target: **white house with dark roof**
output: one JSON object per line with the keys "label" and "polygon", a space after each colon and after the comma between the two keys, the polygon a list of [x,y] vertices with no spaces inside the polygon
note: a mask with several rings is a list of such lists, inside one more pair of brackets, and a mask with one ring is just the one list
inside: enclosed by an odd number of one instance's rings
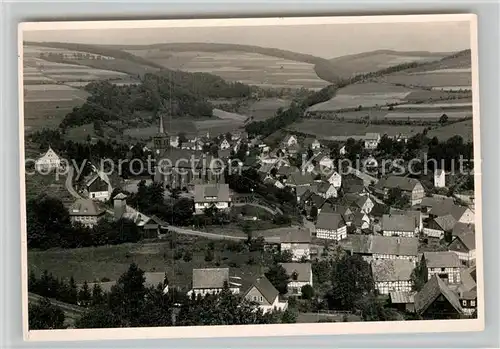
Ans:
{"label": "white house with dark roof", "polygon": [[257,303],[260,309],[265,313],[275,310],[282,311],[286,310],[288,306],[288,301],[280,301],[279,295],[278,291],[265,276],[258,276],[243,296],[243,298],[250,302]]}
{"label": "white house with dark roof", "polygon": [[381,228],[384,236],[416,237],[418,233],[418,229],[415,218],[411,216],[407,215],[393,214],[386,214],[382,216]]}
{"label": "white house with dark roof", "polygon": [[314,150],[318,150],[321,148],[321,144],[318,139],[310,138],[306,138],[304,141],[304,146],[307,150],[309,148],[314,151]]}
{"label": "white house with dark roof", "polygon": [[85,226],[90,228],[97,224],[99,220],[105,216],[106,211],[98,206],[93,200],[87,199],[82,198],[75,201],[70,207],[69,212],[70,220],[74,223],[78,222]]}
{"label": "white house with dark roof", "polygon": [[389,212],[392,214],[404,215],[413,217],[415,220],[418,232],[421,232],[423,229],[423,216],[421,211],[417,210],[403,210],[394,208],[390,208]]}
{"label": "white house with dark roof", "polygon": [[410,292],[412,289],[412,284],[411,275],[414,268],[414,264],[408,260],[402,259],[384,259],[382,260],[376,260],[372,261],[371,266],[372,274],[375,285],[375,289],[381,294],[388,294],[395,291],[406,292]]}
{"label": "white house with dark roof", "polygon": [[289,277],[289,282],[287,286],[288,295],[300,296],[302,287],[308,285],[313,286],[313,277],[311,263],[279,263],[285,269],[287,274]]}
{"label": "white house with dark roof", "polygon": [[470,265],[475,263],[476,254],[475,233],[472,229],[472,231],[468,231],[462,232],[455,236],[452,241],[448,246],[448,251],[455,253],[458,257],[461,262],[466,265]]}
{"label": "white house with dark roof", "polygon": [[341,187],[342,183],[342,177],[337,171],[333,171],[328,177],[328,182],[332,184],[337,189]]}
{"label": "white house with dark roof", "polygon": [[94,200],[105,201],[109,200],[112,192],[112,188],[108,177],[103,171],[99,171],[95,174],[86,182],[85,187],[89,198]]}
{"label": "white house with dark roof", "polygon": [[418,238],[393,237],[376,235],[350,235],[349,240],[345,247],[351,254],[358,254],[362,256],[365,261],[370,262],[373,260],[392,259],[405,259],[411,261],[412,263],[416,263],[418,254]]}
{"label": "white house with dark roof", "polygon": [[339,241],[343,239],[347,238],[347,226],[341,214],[338,213],[320,212],[318,216],[316,226],[315,224],[316,236],[318,238]]}
{"label": "white house with dark roof", "polygon": [[61,165],[62,160],[49,145],[48,150],[39,158],[35,162],[35,171],[42,173],[47,173],[54,170],[61,168],[62,164]]}
{"label": "white house with dark roof", "polygon": [[226,285],[233,294],[239,294],[241,285],[238,281],[240,278],[231,278],[229,272],[229,268],[205,268],[201,269],[193,269],[192,274],[192,289],[186,294],[190,297],[193,293],[196,296],[200,295],[204,296],[208,294],[216,294],[222,291]]}
{"label": "white house with dark roof", "polygon": [[292,227],[285,233],[280,236],[280,248],[281,252],[289,250],[292,254],[292,260],[297,261],[301,260],[303,258],[310,259],[310,252],[311,234],[309,230],[304,228],[294,228]]}
{"label": "white house with dark roof", "polygon": [[432,275],[436,275],[450,284],[456,284],[460,283],[460,273],[462,265],[458,257],[454,252],[444,251],[440,251],[438,252],[424,252],[422,256],[421,262],[427,270],[427,279],[431,279]]}
{"label": "white house with dark roof", "polygon": [[388,197],[390,189],[400,189],[404,195],[408,197],[411,205],[413,206],[421,203],[425,195],[425,191],[423,186],[417,179],[405,177],[395,176],[390,176],[384,179],[381,179],[375,184],[374,189],[377,194],[382,195],[386,200]]}
{"label": "white house with dark roof", "polygon": [[366,133],[364,137],[364,145],[365,149],[367,149],[371,150],[376,149],[379,143],[380,143],[381,137],[379,133]]}
{"label": "white house with dark roof", "polygon": [[298,140],[296,136],[292,135],[288,135],[283,139],[281,144],[286,148],[293,146],[297,146],[298,144]]}
{"label": "white house with dark roof", "polygon": [[229,188],[228,184],[218,183],[220,184],[212,184],[194,185],[194,208],[196,214],[202,214],[206,208],[210,207],[213,205],[220,210],[229,210],[231,204],[231,200]]}
{"label": "white house with dark roof", "polygon": [[346,204],[347,206],[354,207],[358,209],[362,212],[367,214],[371,214],[370,213],[374,206],[374,203],[372,199],[367,195],[362,195],[350,193],[344,195],[343,200]]}
{"label": "white house with dark roof", "polygon": [[446,174],[444,170],[442,169],[436,169],[434,173],[434,187],[438,188],[442,188],[446,187]]}

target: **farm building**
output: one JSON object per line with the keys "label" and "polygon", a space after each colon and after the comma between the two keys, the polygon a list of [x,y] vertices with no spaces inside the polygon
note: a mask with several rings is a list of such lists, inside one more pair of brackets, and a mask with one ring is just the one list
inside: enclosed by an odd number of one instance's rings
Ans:
{"label": "farm building", "polygon": [[207,184],[203,185],[194,185],[194,208],[196,214],[202,214],[204,210],[214,205],[218,210],[229,210],[231,204],[231,200],[229,188],[229,184]]}
{"label": "farm building", "polygon": [[313,286],[313,276],[312,272],[311,263],[281,263],[280,265],[285,269],[287,274],[289,277],[289,282],[287,286],[289,296],[290,295],[301,296],[301,290],[303,286],[308,285]]}
{"label": "farm building", "polygon": [[372,273],[375,284],[375,289],[381,294],[388,294],[395,291],[404,292],[410,292],[412,289],[412,284],[411,275],[414,268],[414,264],[408,260],[400,259],[384,259],[382,260],[376,260],[372,261],[371,266]]}
{"label": "farm building", "polygon": [[189,297],[192,294],[204,296],[208,294],[218,293],[222,291],[226,285],[232,293],[239,294],[241,285],[230,281],[229,268],[205,268],[203,269],[193,269],[192,274],[192,289],[187,293]]}
{"label": "farm building", "polygon": [[62,165],[61,163],[61,159],[49,145],[48,151],[35,161],[35,170],[41,173],[47,173],[56,170],[60,169]]}
{"label": "farm building", "polygon": [[423,266],[427,271],[427,279],[430,280],[433,275],[436,275],[450,284],[456,284],[460,283],[460,273],[462,265],[458,257],[454,252],[444,251],[438,252],[424,252],[422,256],[421,262]]}
{"label": "farm building", "polygon": [[280,249],[282,252],[287,250],[292,253],[292,260],[297,261],[301,260],[303,258],[310,259],[310,252],[311,234],[309,230],[301,228],[291,228],[288,231],[280,236]]}
{"label": "farm building", "polygon": [[392,237],[373,235],[349,235],[349,242],[345,244],[345,249],[352,254],[360,254],[368,263],[373,260],[390,259],[404,259],[416,264],[418,251],[418,238]]}
{"label": "farm building", "polygon": [[387,214],[382,216],[382,224],[381,228],[384,236],[414,237],[418,234],[418,229],[415,218],[408,215]]}
{"label": "farm building", "polygon": [[321,212],[318,216],[316,227],[316,237],[318,238],[339,241],[343,239],[347,238],[347,226],[342,216],[338,213],[331,213]]}

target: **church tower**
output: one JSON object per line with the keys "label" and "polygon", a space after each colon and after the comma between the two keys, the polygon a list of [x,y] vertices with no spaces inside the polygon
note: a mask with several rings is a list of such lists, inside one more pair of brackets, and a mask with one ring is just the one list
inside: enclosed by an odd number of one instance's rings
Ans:
{"label": "church tower", "polygon": [[169,139],[168,134],[166,134],[164,130],[163,119],[163,115],[160,114],[160,116],[159,131],[157,135],[153,137],[154,149],[156,155],[162,154],[168,147],[169,145]]}

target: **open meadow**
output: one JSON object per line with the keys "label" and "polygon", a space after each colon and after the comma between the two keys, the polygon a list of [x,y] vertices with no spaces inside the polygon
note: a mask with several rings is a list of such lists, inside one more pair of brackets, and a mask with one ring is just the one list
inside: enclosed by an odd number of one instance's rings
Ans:
{"label": "open meadow", "polygon": [[314,64],[296,61],[249,52],[234,51],[214,52],[192,51],[172,51],[149,48],[145,49],[127,50],[132,54],[142,57],[168,68],[191,72],[203,72],[217,75],[228,81],[237,81],[251,85],[266,87],[282,87],[320,89],[330,83],[319,78],[314,70]]}
{"label": "open meadow", "polygon": [[298,132],[317,137],[321,139],[327,139],[333,136],[342,136],[363,135],[366,133],[380,133],[381,135],[386,134],[389,136],[395,136],[401,134],[411,136],[422,132],[425,127],[423,126],[409,125],[374,125],[376,124],[365,125],[357,123],[337,122],[329,120],[313,119],[306,119],[292,124],[288,129],[293,132]]}
{"label": "open meadow", "polygon": [[[245,252],[231,251],[229,245],[234,246],[235,242],[230,242],[207,240],[201,238],[178,236],[175,249],[170,242],[144,242],[111,246],[90,247],[73,249],[58,249],[42,251],[28,251],[28,268],[37,275],[47,270],[57,277],[66,278],[73,276],[77,283],[90,282],[105,280],[117,280],[128,268],[131,263],[135,263],[146,272],[166,272],[171,284],[185,288],[190,288],[193,268],[224,267],[230,267],[233,273],[243,278],[247,278],[259,273],[260,267],[255,263],[261,259],[261,252]],[[206,257],[207,251],[212,246],[213,260],[207,262]],[[186,251],[191,251],[192,259],[186,258]]]}

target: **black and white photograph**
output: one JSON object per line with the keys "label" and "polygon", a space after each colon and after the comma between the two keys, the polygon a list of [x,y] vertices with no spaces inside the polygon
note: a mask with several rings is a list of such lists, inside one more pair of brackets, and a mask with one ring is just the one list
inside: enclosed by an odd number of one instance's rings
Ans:
{"label": "black and white photograph", "polygon": [[53,22],[30,22],[19,25],[20,100],[22,201],[23,285],[25,333],[29,339],[92,339],[94,332],[100,338],[174,337],[406,332],[483,330],[484,323],[480,174],[479,131],[479,97],[476,16],[466,14],[393,16]]}

